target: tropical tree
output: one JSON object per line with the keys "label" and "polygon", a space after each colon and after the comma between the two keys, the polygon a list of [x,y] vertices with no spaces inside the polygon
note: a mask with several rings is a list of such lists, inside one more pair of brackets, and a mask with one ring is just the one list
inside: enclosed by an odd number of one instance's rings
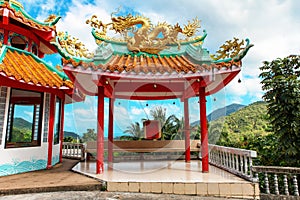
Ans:
{"label": "tropical tree", "polygon": [[82,142],[95,141],[97,140],[97,133],[95,133],[95,129],[87,129],[87,132],[83,134],[82,138]]}
{"label": "tropical tree", "polygon": [[[129,139],[138,140],[144,137],[144,133],[143,128],[142,129],[139,122],[134,122],[136,123],[131,123],[131,125],[127,127],[127,128],[124,132],[124,133],[128,133],[130,136],[129,138],[127,135],[126,139]],[[124,137],[123,138],[124,140]]]}
{"label": "tropical tree", "polygon": [[166,116],[166,108],[160,107],[162,106],[158,106],[154,108],[155,109],[150,110],[150,114],[153,119],[156,120],[160,121],[160,123],[163,127],[164,125],[165,124],[167,119]]}
{"label": "tropical tree", "polygon": [[182,118],[181,120],[176,117],[175,115],[171,115],[168,117],[167,118],[166,112],[166,108],[160,107],[162,106],[158,106],[151,110],[150,109],[150,114],[153,119],[156,120],[160,121],[162,127],[161,129],[162,135],[162,139],[167,140],[183,139],[184,135],[183,131],[182,131],[184,128],[184,121]]}
{"label": "tropical tree", "polygon": [[265,61],[260,69],[262,70],[260,76],[262,79],[261,83],[263,85],[262,89],[266,92],[263,97],[268,104],[268,113],[270,117],[274,133],[275,133],[279,146],[278,145],[279,154],[278,160],[280,160],[280,165],[300,166],[300,151],[299,147],[300,141],[300,73],[300,56],[292,56],[294,55],[281,59],[281,57],[270,62]]}

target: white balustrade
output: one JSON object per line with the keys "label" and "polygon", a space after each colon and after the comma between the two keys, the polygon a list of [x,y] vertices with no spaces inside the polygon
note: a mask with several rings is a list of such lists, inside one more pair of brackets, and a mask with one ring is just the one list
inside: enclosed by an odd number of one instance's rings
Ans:
{"label": "white balustrade", "polygon": [[[256,157],[257,155],[256,151],[227,147],[209,144],[209,152],[210,164],[211,164],[218,167],[228,171],[234,174],[242,177],[248,180],[253,180],[251,166],[252,168],[252,159]],[[201,157],[201,151],[198,156]]]}
{"label": "white balustrade", "polygon": [[85,148],[84,144],[78,143],[70,143],[64,142],[63,144],[63,148],[62,153],[63,151],[63,157],[65,158],[80,159],[82,162],[85,158]]}
{"label": "white balustrade", "polygon": [[[255,177],[259,177],[264,181],[259,181],[260,185],[260,192],[263,194],[269,195],[284,196],[295,196],[299,198],[299,194],[297,176],[299,176],[300,172],[300,168],[288,167],[266,166],[253,166],[252,169],[255,174]],[[271,178],[271,177],[273,177],[273,182]]]}

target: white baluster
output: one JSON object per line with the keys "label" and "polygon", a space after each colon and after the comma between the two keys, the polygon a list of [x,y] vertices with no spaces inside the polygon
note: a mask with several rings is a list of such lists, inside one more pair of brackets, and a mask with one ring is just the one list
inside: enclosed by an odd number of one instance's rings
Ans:
{"label": "white baluster", "polygon": [[294,174],[293,179],[294,191],[294,195],[297,196],[299,196],[298,185],[297,180],[297,176],[295,175]]}
{"label": "white baluster", "polygon": [[253,165],[251,155],[249,158],[249,163],[250,173],[250,177],[254,176],[253,175],[252,168]]}
{"label": "white baluster", "polygon": [[269,186],[268,175],[265,171],[265,184],[266,194],[270,194]]}
{"label": "white baluster", "polygon": [[285,195],[289,195],[288,184],[287,175],[284,175],[284,181],[283,179],[284,183]]}
{"label": "white baluster", "polygon": [[238,159],[239,155],[236,154],[236,170],[239,171],[239,160]]}
{"label": "white baluster", "polygon": [[248,166],[247,157],[248,156],[244,155],[244,174],[247,175],[248,175]]}
{"label": "white baluster", "polygon": [[256,171],[255,176],[255,178],[258,183],[259,183],[259,175]]}
{"label": "white baluster", "polygon": [[226,152],[226,167],[229,168],[229,154],[230,153]]}
{"label": "white baluster", "polygon": [[240,171],[242,174],[244,169],[243,166],[244,166],[243,161],[243,157],[244,156],[240,155]]}
{"label": "white baluster", "polygon": [[275,194],[278,195],[279,195],[278,182],[277,174],[274,174],[274,180]]}
{"label": "white baluster", "polygon": [[232,167],[235,171],[236,164],[235,166],[235,154],[232,154]]}

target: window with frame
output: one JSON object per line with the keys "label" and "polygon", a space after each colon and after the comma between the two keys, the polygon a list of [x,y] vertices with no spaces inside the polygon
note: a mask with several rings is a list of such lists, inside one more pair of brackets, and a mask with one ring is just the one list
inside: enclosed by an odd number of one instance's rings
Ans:
{"label": "window with frame", "polygon": [[59,144],[60,137],[61,121],[61,101],[57,96],[56,99],[55,112],[54,129],[54,144]]}
{"label": "window with frame", "polygon": [[6,140],[5,148],[31,147],[37,146],[41,146],[41,131],[42,125],[43,103],[43,93],[36,92],[30,91],[26,91],[12,88],[11,91],[9,107],[7,123]]}

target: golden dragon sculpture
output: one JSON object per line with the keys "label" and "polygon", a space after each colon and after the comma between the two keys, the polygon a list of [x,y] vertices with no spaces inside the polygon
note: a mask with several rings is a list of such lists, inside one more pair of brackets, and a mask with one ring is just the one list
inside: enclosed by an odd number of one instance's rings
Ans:
{"label": "golden dragon sculpture", "polygon": [[180,50],[180,43],[178,37],[179,32],[187,37],[193,37],[199,27],[200,29],[200,21],[196,17],[192,22],[188,21],[188,24],[183,27],[182,29],[178,23],[173,26],[165,22],[159,23],[155,26],[153,26],[148,18],[141,16],[134,16],[130,15],[125,16],[111,17],[112,22],[105,24],[101,21],[94,15],[88,20],[85,22],[92,27],[97,29],[97,35],[102,38],[107,38],[107,31],[108,27],[116,32],[121,34],[124,38],[127,43],[127,47],[129,51],[136,52],[145,52],[153,54],[158,54],[162,50],[169,48],[169,45],[173,44],[177,44]]}

